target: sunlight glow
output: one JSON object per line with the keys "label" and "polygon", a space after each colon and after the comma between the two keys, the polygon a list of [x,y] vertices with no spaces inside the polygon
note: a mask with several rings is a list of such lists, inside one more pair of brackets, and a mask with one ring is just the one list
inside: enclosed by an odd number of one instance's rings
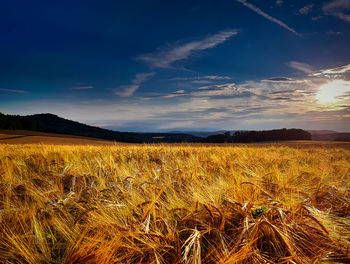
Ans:
{"label": "sunlight glow", "polygon": [[339,101],[343,99],[338,97],[350,91],[350,81],[340,80],[335,80],[324,84],[319,87],[319,91],[317,95],[316,96],[318,100],[319,101],[325,103],[334,103]]}

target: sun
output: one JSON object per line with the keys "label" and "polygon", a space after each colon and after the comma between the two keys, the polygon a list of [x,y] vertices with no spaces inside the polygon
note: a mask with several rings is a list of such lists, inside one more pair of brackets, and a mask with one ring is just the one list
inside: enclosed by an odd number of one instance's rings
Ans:
{"label": "sun", "polygon": [[318,100],[319,101],[323,103],[335,103],[341,100],[342,99],[338,97],[348,92],[350,92],[350,81],[340,80],[335,80],[324,84],[319,87],[319,91],[317,95],[316,96]]}

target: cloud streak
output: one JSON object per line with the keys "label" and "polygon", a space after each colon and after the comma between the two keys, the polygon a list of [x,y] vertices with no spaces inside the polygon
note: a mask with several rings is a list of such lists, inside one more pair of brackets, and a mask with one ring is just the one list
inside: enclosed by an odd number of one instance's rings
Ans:
{"label": "cloud streak", "polygon": [[152,73],[142,73],[136,74],[135,78],[131,81],[131,84],[127,85],[123,85],[119,87],[119,88],[116,92],[115,90],[115,94],[121,97],[129,97],[133,95],[139,88],[142,83],[148,80],[156,74],[155,72],[150,72]]}
{"label": "cloud streak", "polygon": [[204,76],[186,77],[180,77],[172,78],[169,80],[176,81],[191,81],[194,83],[199,83],[202,81],[214,81],[229,80],[232,78],[227,76],[210,75],[206,75],[208,76]]}
{"label": "cloud streak", "polygon": [[316,70],[315,68],[310,65],[305,63],[293,61],[292,61],[288,63],[289,66],[306,74],[310,77],[321,77],[329,79],[337,79],[350,80],[350,64],[345,65],[333,68],[325,69],[320,69]]}
{"label": "cloud streak", "polygon": [[262,80],[262,82],[281,83],[303,83],[306,81],[304,80],[298,80],[286,77],[273,77],[266,79]]}
{"label": "cloud streak", "polygon": [[20,93],[24,94],[28,93],[28,92],[24,90],[10,89],[4,89],[0,88],[0,92],[5,92],[16,93]]}
{"label": "cloud streak", "polygon": [[147,64],[153,68],[173,68],[173,63],[184,60],[190,57],[194,52],[208,49],[213,48],[218,45],[224,42],[238,33],[234,30],[229,30],[225,31],[221,31],[218,33],[205,38],[201,40],[189,42],[184,44],[176,45],[172,47],[164,48],[159,49],[152,53],[147,54],[137,57],[137,61],[138,60]]}
{"label": "cloud streak", "polygon": [[341,74],[345,73],[350,72],[350,64],[348,64],[346,65],[334,68],[323,70],[320,72],[323,74]]}
{"label": "cloud streak", "polygon": [[311,76],[327,78],[328,79],[341,79],[345,81],[350,81],[350,64],[330,69],[323,69],[312,73]]}
{"label": "cloud streak", "polygon": [[263,11],[259,8],[250,3],[249,3],[245,0],[235,0],[238,2],[242,4],[253,11],[267,19],[272,22],[277,24],[286,29],[294,34],[298,36],[302,36],[292,28],[287,25],[283,22],[269,15]]}
{"label": "cloud streak", "polygon": [[305,73],[308,74],[314,73],[313,72],[313,67],[308,64],[300,62],[294,61],[292,61],[288,63],[288,67],[289,65],[290,67]]}

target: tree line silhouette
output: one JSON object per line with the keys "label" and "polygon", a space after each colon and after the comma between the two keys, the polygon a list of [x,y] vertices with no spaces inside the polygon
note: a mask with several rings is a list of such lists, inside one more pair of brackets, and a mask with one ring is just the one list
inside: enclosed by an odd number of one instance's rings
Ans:
{"label": "tree line silhouette", "polygon": [[293,140],[311,140],[311,134],[305,130],[299,129],[288,129],[284,128],[280,129],[261,131],[237,131],[231,135],[229,131],[223,134],[209,136],[206,138],[206,142],[215,143],[242,143],[259,142],[270,141]]}

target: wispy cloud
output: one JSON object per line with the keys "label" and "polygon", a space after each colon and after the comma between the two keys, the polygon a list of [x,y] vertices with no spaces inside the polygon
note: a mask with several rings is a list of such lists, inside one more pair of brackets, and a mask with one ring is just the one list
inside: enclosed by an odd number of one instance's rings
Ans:
{"label": "wispy cloud", "polygon": [[193,83],[202,84],[206,83],[210,83],[212,81],[220,81],[229,80],[232,78],[227,76],[210,75],[206,75],[208,76],[203,76],[185,77],[178,77],[172,78],[169,80],[176,81],[190,81]]}
{"label": "wispy cloud", "polygon": [[209,84],[213,82],[208,80],[202,79],[203,80],[198,79],[200,80],[195,80],[191,81],[191,83],[196,84]]}
{"label": "wispy cloud", "polygon": [[326,32],[328,33],[326,34],[333,36],[339,36],[343,34],[343,32],[339,31],[335,31],[331,30]]}
{"label": "wispy cloud", "polygon": [[163,96],[163,98],[172,98],[182,96],[190,94],[188,93],[187,93],[183,90],[178,90],[174,92]]}
{"label": "wispy cloud", "polygon": [[142,83],[146,81],[152,77],[157,73],[153,72],[150,72],[152,73],[142,73],[136,74],[135,78],[130,82],[132,83],[128,85],[124,85],[120,86],[118,90],[114,92],[116,93],[115,94],[121,97],[129,97],[133,95],[139,88],[139,87]]}
{"label": "wispy cloud", "polygon": [[305,15],[309,13],[310,13],[314,6],[314,4],[309,4],[311,5],[307,5],[299,9],[299,13],[303,15]]}
{"label": "wispy cloud", "polygon": [[345,65],[337,67],[325,69],[315,69],[310,65],[305,63],[293,61],[292,61],[287,64],[291,67],[307,74],[307,76],[312,77],[322,77],[326,79],[337,79],[350,80],[350,64]]}
{"label": "wispy cloud", "polygon": [[283,0],[276,0],[276,5],[281,6],[283,4]]}
{"label": "wispy cloud", "polygon": [[242,93],[244,92],[238,85],[237,87],[235,83],[225,83],[227,84],[213,85],[209,86],[205,86],[198,88],[198,90],[190,94],[193,96],[198,97],[227,97],[231,96],[238,97],[242,97],[250,96],[250,93]]}
{"label": "wispy cloud", "polygon": [[348,81],[350,81],[350,64],[342,66],[328,69],[319,70],[312,73],[312,76],[329,78],[332,79],[342,79]]}
{"label": "wispy cloud", "polygon": [[288,64],[290,67],[303,72],[307,74],[309,74],[313,72],[313,69],[311,65],[305,63],[294,61],[289,62]]}
{"label": "wispy cloud", "polygon": [[323,5],[323,12],[327,15],[331,15],[345,21],[350,22],[350,12],[349,14],[350,6],[350,1],[348,0],[333,0]]}
{"label": "wispy cloud", "polygon": [[213,80],[227,80],[231,79],[231,78],[227,76],[222,76],[210,75],[208,76],[203,76],[203,78]]}
{"label": "wispy cloud", "polygon": [[184,44],[180,44],[165,48],[161,48],[152,53],[142,55],[136,58],[143,62],[154,68],[173,68],[173,63],[184,60],[190,57],[194,52],[208,49],[213,48],[218,45],[224,42],[233,36],[237,34],[237,30],[228,30],[224,31],[221,31],[218,33],[205,38],[201,40],[189,42]]}
{"label": "wispy cloud", "polygon": [[266,82],[279,83],[303,83],[306,81],[304,80],[299,80],[286,77],[273,77],[266,79],[262,80],[262,82]]}
{"label": "wispy cloud", "polygon": [[245,0],[235,0],[238,2],[242,4],[253,11],[269,20],[270,21],[277,24],[293,33],[294,34],[298,36],[302,36],[292,28],[287,25],[283,22],[269,15],[263,11],[259,8],[250,3],[249,3]]}
{"label": "wispy cloud", "polygon": [[11,89],[6,89],[0,88],[0,92],[4,92],[15,93],[20,93],[25,94],[29,92],[25,90]]}
{"label": "wispy cloud", "polygon": [[314,21],[315,21],[319,20],[323,18],[323,16],[318,16],[310,18]]}
{"label": "wispy cloud", "polygon": [[95,88],[92,86],[79,86],[71,88],[73,90],[87,90]]}

